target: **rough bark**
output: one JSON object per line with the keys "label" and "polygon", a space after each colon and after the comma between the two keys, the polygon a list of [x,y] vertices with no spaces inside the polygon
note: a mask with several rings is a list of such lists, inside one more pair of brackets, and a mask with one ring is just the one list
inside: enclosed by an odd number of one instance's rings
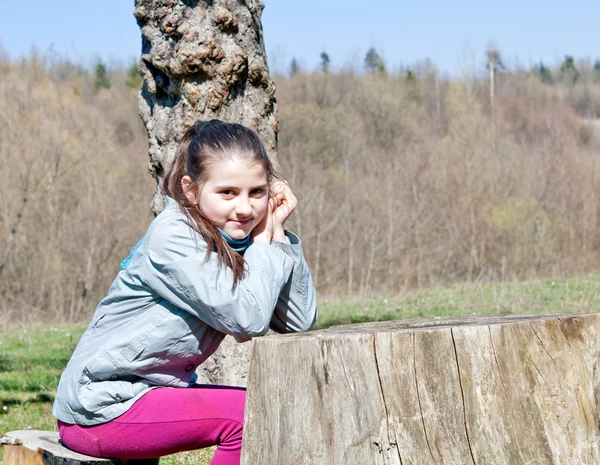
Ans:
{"label": "rough bark", "polygon": [[232,337],[227,336],[213,355],[197,368],[198,384],[211,384],[246,387],[249,366],[252,349],[252,342],[240,344],[235,341]]}
{"label": "rough bark", "polygon": [[[140,115],[147,129],[149,138],[149,169],[157,180],[172,162],[179,139],[184,130],[196,121],[217,118],[227,122],[241,123],[256,130],[265,144],[270,156],[275,157],[278,127],[275,99],[275,87],[269,76],[260,18],[264,6],[260,0],[248,0],[241,2],[234,0],[136,0],[134,14],[141,29],[142,45],[140,68],[144,81],[139,100]],[[158,185],[152,204],[153,211],[158,214],[164,207],[164,195]]]}
{"label": "rough bark", "polygon": [[600,332],[600,315],[533,316],[458,318],[351,325],[303,334],[272,337],[255,341],[249,379],[242,463],[367,465],[450,464],[518,464],[559,465],[600,463],[598,399]]}
{"label": "rough bark", "polygon": [[[140,67],[144,82],[139,99],[139,112],[149,135],[149,170],[158,182],[151,206],[153,213],[158,214],[164,207],[166,199],[160,185],[160,177],[172,163],[180,135],[197,120],[219,119],[223,121],[243,124],[256,130],[265,145],[270,157],[276,162],[278,123],[274,84],[269,75],[260,19],[264,4],[259,0],[248,0],[241,2],[234,0],[136,0],[134,13],[142,34],[142,51]],[[250,344],[237,345],[229,336],[214,355],[199,371],[199,381],[209,383],[225,383],[245,386],[249,359]]]}

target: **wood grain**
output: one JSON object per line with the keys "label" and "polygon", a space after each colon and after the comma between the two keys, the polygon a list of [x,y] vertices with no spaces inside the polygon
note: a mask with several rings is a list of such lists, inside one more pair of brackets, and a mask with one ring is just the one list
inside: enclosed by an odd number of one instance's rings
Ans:
{"label": "wood grain", "polygon": [[450,464],[507,464],[556,465],[600,463],[598,415],[598,365],[600,316],[595,315],[525,316],[433,319],[350,325],[302,334],[286,335],[255,340],[249,378],[242,463],[367,465]]}

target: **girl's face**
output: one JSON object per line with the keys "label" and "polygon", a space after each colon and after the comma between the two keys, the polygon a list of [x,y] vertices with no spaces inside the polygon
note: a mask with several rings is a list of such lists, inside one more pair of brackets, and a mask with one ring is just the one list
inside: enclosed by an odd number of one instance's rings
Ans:
{"label": "girl's face", "polygon": [[196,197],[197,203],[200,209],[209,220],[234,239],[242,239],[248,236],[264,217],[267,211],[269,195],[267,173],[261,164],[251,160],[234,159],[217,162],[210,167],[207,179]]}

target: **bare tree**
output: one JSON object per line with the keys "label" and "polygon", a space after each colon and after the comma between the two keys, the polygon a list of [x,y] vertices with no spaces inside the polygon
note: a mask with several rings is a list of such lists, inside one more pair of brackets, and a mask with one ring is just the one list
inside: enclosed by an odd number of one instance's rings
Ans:
{"label": "bare tree", "polygon": [[494,115],[495,99],[495,76],[497,67],[500,62],[500,55],[494,44],[489,44],[486,54],[488,59],[488,62],[489,88],[490,102],[490,114]]}
{"label": "bare tree", "polygon": [[[576,105],[580,98],[600,103],[600,83],[587,74],[593,71],[577,62],[581,77],[576,82],[540,81],[538,70],[502,73],[502,93],[495,74],[492,119],[485,118],[489,113],[488,75],[471,74],[463,80],[440,76],[430,67],[414,67],[422,99],[412,100],[404,73],[356,73],[351,70],[332,70],[278,78],[280,172],[288,179],[301,202],[288,226],[299,233],[321,296],[392,291],[459,281],[502,279],[508,280],[599,271],[600,267],[599,204],[600,126]],[[13,63],[0,54],[0,161],[5,169],[0,170],[0,312],[2,321],[86,321],[112,281],[120,262],[143,234],[152,217],[147,204],[156,187],[143,168],[148,150],[148,134],[137,113],[138,95],[125,83],[130,71],[110,65],[111,88],[94,88],[94,73],[67,62],[47,60],[38,53]],[[152,109],[153,153],[160,153],[165,162],[151,164],[157,174],[167,166],[179,121],[224,116],[235,121],[231,108],[247,95],[267,94],[268,88],[249,84],[250,54],[220,110],[209,109],[210,91],[222,80],[211,67],[229,60],[209,56],[198,64],[198,75],[168,77],[162,70],[171,70],[170,50],[181,52],[178,43],[187,27],[182,22],[174,33],[162,19],[160,25],[167,43],[153,42],[147,52],[165,53],[163,62],[156,65],[142,92],[142,110]],[[214,31],[224,34],[226,46],[238,43],[232,30],[248,21],[241,6],[228,24],[222,1],[208,4],[185,0],[185,6],[156,2],[160,12],[146,8],[144,34],[152,36],[154,24],[170,11],[179,10],[188,19],[198,7],[195,23],[212,14]],[[198,41],[197,50],[223,39],[216,36]],[[191,108],[200,110],[205,101],[204,114],[184,113]],[[168,78],[169,87],[156,86]]]}

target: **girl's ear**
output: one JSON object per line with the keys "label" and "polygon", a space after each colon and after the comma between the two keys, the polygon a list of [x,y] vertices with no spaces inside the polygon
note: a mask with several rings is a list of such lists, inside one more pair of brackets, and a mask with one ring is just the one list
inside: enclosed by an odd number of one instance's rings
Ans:
{"label": "girl's ear", "polygon": [[192,181],[188,175],[184,175],[181,180],[181,185],[184,193],[188,201],[192,205],[197,205],[197,196],[195,190],[190,188]]}

